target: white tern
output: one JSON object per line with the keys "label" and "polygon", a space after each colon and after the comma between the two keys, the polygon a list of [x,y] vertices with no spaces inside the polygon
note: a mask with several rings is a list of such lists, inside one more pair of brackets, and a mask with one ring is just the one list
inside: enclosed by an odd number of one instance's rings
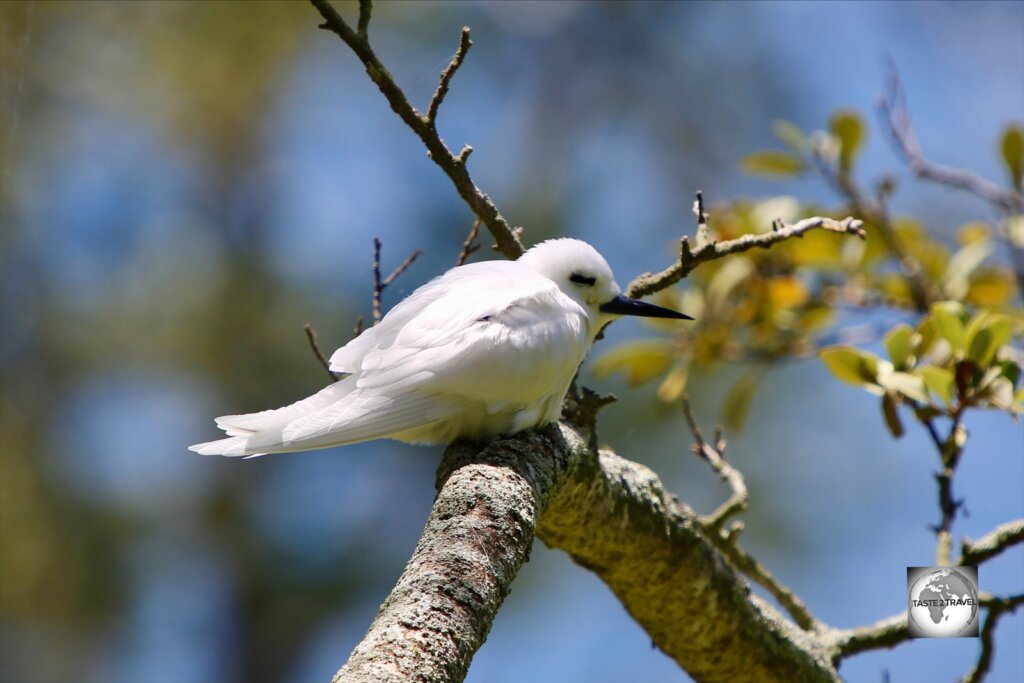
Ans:
{"label": "white tern", "polygon": [[623,296],[606,260],[587,242],[565,238],[541,242],[514,261],[489,261],[457,266],[417,289],[381,319],[331,356],[330,369],[346,375],[312,396],[282,408],[249,414],[218,417],[216,423],[229,437],[189,447],[202,455],[248,456],[340,446],[382,438],[421,444],[449,443],[458,438],[481,439],[544,425],[557,420],[572,378],[603,326],[622,315],[685,319],[690,316]]}

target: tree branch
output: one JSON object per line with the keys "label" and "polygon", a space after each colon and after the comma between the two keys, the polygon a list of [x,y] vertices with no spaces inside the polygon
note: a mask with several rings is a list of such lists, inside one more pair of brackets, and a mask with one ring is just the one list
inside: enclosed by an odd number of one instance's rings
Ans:
{"label": "tree branch", "polygon": [[684,395],[682,399],[682,410],[695,441],[691,448],[696,455],[707,463],[732,490],[731,497],[712,513],[701,518],[701,522],[707,532],[718,533],[730,517],[745,511],[748,505],[748,493],[743,475],[740,471],[732,467],[724,458],[726,443],[722,437],[721,428],[717,428],[713,446],[707,443],[695,419],[688,397]]}
{"label": "tree branch", "polygon": [[994,654],[994,636],[998,622],[1003,615],[1015,612],[1018,607],[1024,603],[1024,593],[1012,596],[1000,597],[985,595],[979,596],[981,604],[989,609],[984,623],[981,628],[980,635],[981,646],[977,663],[970,673],[962,679],[963,683],[981,683],[989,672]]}
{"label": "tree branch", "polygon": [[480,218],[475,219],[467,236],[463,243],[455,263],[457,267],[465,264],[469,256],[479,250],[480,245],[475,243],[479,231],[480,223]]}
{"label": "tree branch", "polygon": [[1024,213],[1024,195],[1011,189],[1004,188],[971,172],[934,163],[924,157],[917,142],[906,101],[906,97],[899,74],[895,66],[890,65],[886,91],[879,100],[879,111],[894,147],[917,177],[949,187],[970,192],[1006,214]]}
{"label": "tree branch", "polygon": [[[967,191],[982,199],[1007,217],[1024,213],[1024,197],[1019,188],[1006,189],[971,172],[933,163],[925,158],[917,142],[906,101],[906,95],[897,69],[891,63],[886,90],[879,101],[879,111],[894,147],[917,177],[946,186]],[[1024,250],[1007,234],[1003,234],[1003,240],[1009,249],[1021,297],[1024,297]]]}
{"label": "tree branch", "polygon": [[960,405],[954,412],[952,425],[948,435],[941,445],[940,454],[942,468],[934,475],[938,486],[938,499],[941,516],[940,522],[934,528],[937,535],[936,564],[940,566],[949,566],[952,562],[952,528],[959,510],[963,504],[963,500],[956,500],[953,494],[953,479],[961,457],[966,439],[966,431],[961,422],[964,406]]}
{"label": "tree branch", "polygon": [[742,523],[736,523],[728,531],[722,527],[729,518],[746,510],[748,503],[748,491],[742,474],[725,460],[723,454],[726,445],[721,429],[717,427],[713,445],[706,442],[693,414],[688,398],[684,396],[682,402],[683,412],[695,440],[693,451],[710,466],[729,485],[733,492],[731,497],[710,515],[698,517],[698,522],[709,539],[737,568],[768,591],[790,615],[799,626],[806,631],[824,631],[825,627],[813,616],[808,608],[794,592],[776,579],[773,574],[738,544],[739,534],[743,528]]}
{"label": "tree branch", "polygon": [[374,242],[373,273],[374,286],[373,291],[373,314],[374,324],[379,323],[382,317],[382,310],[381,299],[383,291],[415,261],[424,252],[419,249],[415,250],[385,278],[382,280],[380,273],[380,257],[382,245],[381,240],[375,237]]}
{"label": "tree branch", "polygon": [[436,129],[436,119],[439,108],[448,92],[452,79],[464,60],[472,44],[469,27],[463,27],[460,38],[460,44],[450,63],[443,71],[440,77],[438,86],[429,104],[427,114],[427,123]]}
{"label": "tree branch", "polygon": [[961,542],[961,555],[958,565],[975,565],[980,564],[998,555],[1013,545],[1024,542],[1024,519],[1018,519],[1001,525],[975,542],[965,538]]}
{"label": "tree branch", "polygon": [[906,611],[871,625],[852,629],[834,630],[830,636],[834,653],[834,660],[837,664],[841,659],[863,652],[883,648],[892,648],[910,638]]}
{"label": "tree branch", "polygon": [[330,368],[330,363],[322,352],[319,346],[317,335],[311,324],[307,322],[304,326],[304,330],[310,347],[315,356],[326,371],[330,377],[332,382],[338,380],[341,375],[333,372]]}
{"label": "tree branch", "polygon": [[547,545],[567,551],[578,563],[596,572],[612,589],[656,645],[700,681],[836,681],[826,644],[788,622],[771,605],[750,594],[745,582],[702,533],[696,514],[665,491],[654,472],[605,450],[596,455],[584,434],[562,423],[495,440],[482,450],[464,442],[449,447],[439,470],[440,491],[423,536],[407,568],[365,637],[334,681],[458,681],[463,677],[473,653],[481,644],[514,575],[527,556],[534,530]]}
{"label": "tree branch", "polygon": [[849,217],[839,221],[825,217],[811,217],[789,225],[778,220],[772,232],[744,235],[738,238],[722,242],[706,241],[701,245],[699,237],[696,249],[691,249],[688,238],[684,236],[680,243],[680,256],[676,263],[657,274],[648,273],[635,278],[627,288],[628,296],[636,298],[649,295],[674,285],[702,263],[756,248],[767,248],[777,243],[802,235],[810,230],[822,229],[845,234],[852,234],[862,239],[866,238],[862,221]]}
{"label": "tree branch", "polygon": [[[439,135],[434,124],[437,106],[432,115],[424,116],[414,107],[377,56],[363,33],[355,32],[327,0],[310,0],[325,21],[319,26],[336,34],[343,40],[362,62],[369,76],[389,102],[390,106],[425,145],[429,155],[450,178],[458,192],[495,238],[498,250],[508,258],[517,259],[525,250],[516,230],[511,227],[488,196],[476,186],[467,169],[466,162],[472,149],[467,144],[457,156],[452,153]],[[464,28],[459,49],[442,76],[432,100],[439,106],[454,74],[465,55],[469,42],[469,30]],[[361,8],[370,4],[367,0],[361,0],[360,26],[365,29],[369,21],[370,12]]]}

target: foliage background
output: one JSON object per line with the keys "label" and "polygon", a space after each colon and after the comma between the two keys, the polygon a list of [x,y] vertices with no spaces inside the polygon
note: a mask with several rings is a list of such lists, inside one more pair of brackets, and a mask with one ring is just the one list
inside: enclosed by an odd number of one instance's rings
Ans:
{"label": "foliage background", "polygon": [[[301,325],[310,320],[328,348],[347,341],[355,316],[369,313],[372,236],[384,240],[385,269],[417,246],[427,251],[385,296],[385,306],[450,265],[472,219],[339,40],[315,29],[317,14],[303,3],[34,3],[0,4],[0,361],[3,370],[0,427],[0,679],[16,681],[325,681],[359,639],[410,553],[431,504],[437,451],[384,443],[241,462],[198,458],[183,448],[213,436],[212,416],[284,404],[318,389],[325,377],[305,346]],[[1005,123],[1024,118],[1024,10],[1020,3],[416,3],[380,3],[372,29],[378,50],[417,104],[425,105],[464,25],[472,25],[475,45],[440,116],[440,130],[453,148],[472,142],[474,177],[532,243],[556,234],[585,238],[608,256],[621,281],[668,264],[674,239],[693,228],[689,205],[697,188],[711,201],[792,193],[803,201],[839,205],[820,180],[781,184],[741,175],[736,160],[770,143],[770,121],[783,118],[814,130],[838,107],[872,110],[889,56],[902,71],[921,144],[928,157],[1002,180],[995,140]],[[787,364],[770,374],[753,401],[745,432],[732,435],[729,455],[747,475],[753,500],[744,541],[827,622],[850,627],[896,613],[904,606],[904,567],[933,561],[935,455],[917,425],[898,443],[884,430],[875,398],[832,380],[818,361]],[[684,680],[593,575],[538,545],[469,674],[474,681]],[[605,412],[601,440],[658,471],[669,487],[700,510],[710,510],[726,492],[688,452],[689,438],[677,411],[656,403],[653,385],[631,390],[615,379],[586,379],[623,399]],[[970,416],[971,439],[957,482],[969,510],[954,532],[974,536],[1024,512],[1021,425],[996,412]],[[867,178],[892,169],[902,181],[893,211],[923,220],[933,238],[951,244],[956,227],[989,214],[974,198],[910,182],[873,126],[857,172]],[[969,669],[978,645],[971,640],[925,640],[848,661],[841,672],[853,681],[944,681]],[[711,423],[741,369],[728,364],[690,377],[698,417]],[[1019,614],[1001,623],[993,681],[1024,678],[1024,620]],[[982,589],[1018,591],[1024,556],[1019,547],[983,568]],[[612,327],[609,343],[659,334],[631,320]],[[890,326],[900,315],[844,313],[843,323]]]}

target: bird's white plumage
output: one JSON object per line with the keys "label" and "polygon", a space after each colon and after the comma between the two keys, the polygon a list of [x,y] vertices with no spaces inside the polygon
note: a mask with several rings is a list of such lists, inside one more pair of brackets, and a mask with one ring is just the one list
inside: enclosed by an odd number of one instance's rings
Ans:
{"label": "bird's white plumage", "polygon": [[459,266],[422,286],[393,308],[382,320],[330,356],[331,369],[348,375],[310,397],[280,409],[218,418],[216,424],[228,434],[228,438],[191,446],[198,453],[246,456],[350,444],[384,437],[415,443],[445,443],[460,437],[479,438],[513,432],[557,420],[568,385],[600,328],[614,317],[600,312],[600,305],[620,294],[607,262],[589,245],[578,240],[562,239],[540,243],[516,261],[491,261]]}

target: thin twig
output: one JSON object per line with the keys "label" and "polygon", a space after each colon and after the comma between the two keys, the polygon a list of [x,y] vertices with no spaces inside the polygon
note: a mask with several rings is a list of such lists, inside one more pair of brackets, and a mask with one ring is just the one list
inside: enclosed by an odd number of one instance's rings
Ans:
{"label": "thin twig", "polygon": [[381,299],[384,290],[416,260],[424,252],[419,249],[415,250],[385,278],[382,280],[380,272],[380,256],[382,245],[381,239],[374,237],[373,275],[374,286],[373,293],[373,318],[375,324],[380,322],[382,315]]}
{"label": "thin twig", "polygon": [[748,493],[742,474],[725,461],[723,455],[726,444],[720,427],[716,428],[713,444],[707,443],[695,418],[687,396],[682,398],[682,409],[695,441],[692,449],[696,455],[706,461],[712,468],[732,489],[732,496],[710,515],[700,517],[698,521],[710,541],[741,571],[754,581],[766,589],[805,631],[819,631],[825,627],[813,616],[807,607],[793,591],[779,582],[770,571],[737,544],[739,532],[744,528],[737,522],[731,530],[723,529],[725,522],[732,516],[745,510],[748,502]]}
{"label": "thin twig", "polygon": [[429,104],[427,112],[427,123],[436,129],[436,119],[439,108],[448,92],[451,81],[463,62],[472,44],[470,37],[470,27],[462,27],[459,45],[448,66],[442,71],[437,88]]}
{"label": "thin twig", "polygon": [[886,91],[879,100],[879,111],[894,147],[917,177],[946,186],[970,192],[1006,214],[1024,213],[1024,195],[1011,189],[1004,188],[971,172],[934,163],[924,157],[917,142],[906,101],[906,95],[897,69],[890,63]]}
{"label": "thin twig", "polygon": [[961,555],[958,565],[976,565],[984,562],[998,555],[1013,545],[1024,543],[1024,519],[1019,519],[1000,525],[976,541],[965,538],[961,540]]}
{"label": "thin twig", "polygon": [[999,619],[1006,614],[1015,612],[1018,607],[1024,603],[1024,593],[1012,596],[1000,597],[985,595],[979,596],[981,604],[989,609],[984,623],[981,628],[980,635],[981,646],[977,662],[972,670],[962,679],[962,683],[981,683],[989,672],[994,654],[994,635]]}
{"label": "thin twig", "polygon": [[[1024,197],[1019,188],[1004,188],[971,172],[937,164],[926,159],[921,151],[916,138],[910,116],[903,85],[895,65],[890,64],[886,90],[879,101],[879,113],[893,146],[917,177],[949,187],[968,191],[991,205],[1006,218],[1024,213]],[[1024,298],[1024,249],[1017,245],[1008,234],[1003,234],[1003,240],[1009,250],[1020,294]]]}
{"label": "thin twig", "polygon": [[311,324],[307,322],[304,326],[304,330],[311,349],[315,356],[331,378],[332,381],[337,381],[341,375],[334,372],[330,369],[330,364],[320,349],[318,342],[317,335]]}
{"label": "thin twig", "polygon": [[692,250],[687,238],[683,237],[680,243],[680,255],[677,262],[662,272],[654,274],[648,273],[635,278],[627,288],[628,295],[635,298],[649,295],[672,286],[702,263],[718,259],[728,255],[742,252],[755,248],[768,248],[777,243],[802,235],[810,230],[822,229],[844,234],[851,234],[863,239],[867,238],[862,221],[849,217],[839,221],[829,218],[816,216],[791,224],[781,223],[779,230],[758,234],[747,234],[732,240],[721,242],[710,241]]}
{"label": "thin twig", "polygon": [[432,124],[409,101],[403,90],[396,84],[392,76],[380,61],[366,38],[353,30],[327,0],[310,0],[325,21],[319,26],[336,34],[343,40],[362,62],[369,76],[389,102],[390,106],[425,145],[429,155],[442,169],[454,184],[457,191],[492,234],[501,253],[512,259],[518,258],[525,250],[519,236],[500,213],[489,196],[477,188],[467,169],[466,163],[471,147],[465,146],[458,156],[453,155]]}
{"label": "thin twig", "polygon": [[729,518],[745,511],[748,505],[748,492],[742,473],[727,462],[723,456],[726,445],[720,427],[716,428],[715,440],[712,445],[706,442],[694,416],[688,397],[684,395],[682,399],[682,410],[694,438],[693,452],[707,463],[732,490],[732,495],[711,514],[701,517],[701,523],[708,529],[716,533],[720,531]]}
{"label": "thin twig", "polygon": [[479,250],[480,245],[475,243],[479,230],[481,222],[479,218],[475,218],[469,233],[463,243],[455,263],[456,266],[464,265],[470,255]]}

